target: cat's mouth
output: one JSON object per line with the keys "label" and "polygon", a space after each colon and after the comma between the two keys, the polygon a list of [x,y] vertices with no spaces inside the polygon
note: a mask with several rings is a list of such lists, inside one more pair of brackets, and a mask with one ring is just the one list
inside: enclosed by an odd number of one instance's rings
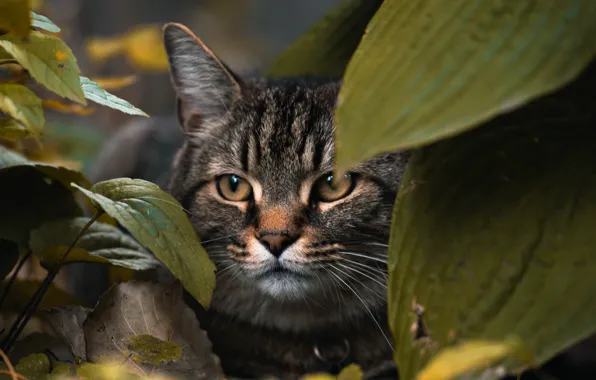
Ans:
{"label": "cat's mouth", "polygon": [[306,275],[284,265],[277,261],[276,263],[263,270],[258,274],[257,278],[261,279],[268,278],[272,278],[287,279],[295,277],[306,278]]}

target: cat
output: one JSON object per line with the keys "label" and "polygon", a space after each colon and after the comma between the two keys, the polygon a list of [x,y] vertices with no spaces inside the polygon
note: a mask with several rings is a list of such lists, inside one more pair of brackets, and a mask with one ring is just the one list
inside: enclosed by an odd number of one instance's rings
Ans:
{"label": "cat", "polygon": [[185,136],[183,145],[174,158],[167,189],[188,212],[206,250],[217,267],[216,286],[210,310],[204,311],[196,305],[201,324],[207,331],[226,373],[233,376],[294,378],[309,372],[324,371],[335,373],[348,364],[355,363],[368,371],[392,359],[393,343],[386,319],[387,248],[392,207],[407,161],[407,153],[383,154],[363,162],[344,174],[334,173],[334,110],[340,86],[340,81],[296,78],[242,80],[224,64],[185,25],[167,24],[164,28],[164,41],[169,60],[171,77],[178,99],[178,119]]}

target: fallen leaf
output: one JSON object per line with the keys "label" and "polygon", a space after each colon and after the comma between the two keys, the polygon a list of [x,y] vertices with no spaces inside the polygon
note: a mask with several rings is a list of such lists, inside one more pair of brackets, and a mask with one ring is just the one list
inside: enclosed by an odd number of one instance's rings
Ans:
{"label": "fallen leaf", "polygon": [[64,342],[68,344],[71,352],[75,357],[80,357],[83,361],[87,360],[85,335],[83,333],[83,324],[92,310],[79,306],[68,305],[39,311],[40,316],[49,323],[56,333],[63,338]]}

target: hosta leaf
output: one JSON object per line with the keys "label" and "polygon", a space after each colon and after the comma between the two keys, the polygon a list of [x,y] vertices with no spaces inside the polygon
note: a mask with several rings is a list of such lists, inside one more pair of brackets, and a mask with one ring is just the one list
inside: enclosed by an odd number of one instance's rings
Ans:
{"label": "hosta leaf", "polygon": [[29,15],[29,0],[2,0],[0,3],[0,30],[11,32],[21,38],[27,37],[30,31],[31,21]]}
{"label": "hosta leaf", "polygon": [[10,273],[17,262],[19,257],[19,249],[18,245],[10,241],[0,239],[0,284],[9,273]]}
{"label": "hosta leaf", "polygon": [[158,259],[181,281],[184,286],[204,307],[208,307],[215,284],[215,267],[200,244],[195,230],[181,206],[172,196],[163,191],[156,185],[146,181],[123,178],[96,183],[90,190],[74,185],[108,214],[113,217],[123,226],[142,244],[151,250]]}
{"label": "hosta leaf", "polygon": [[[39,136],[42,132],[45,121],[41,99],[33,92],[23,85],[15,84],[0,84],[0,110],[19,121],[33,134]],[[2,133],[2,129],[0,129],[0,136]]]}
{"label": "hosta leaf", "polygon": [[0,146],[0,179],[5,185],[0,187],[0,209],[2,213],[0,220],[0,237],[20,243],[25,246],[29,243],[29,232],[45,222],[52,220],[77,216],[82,212],[74,198],[70,183],[75,182],[87,187],[89,183],[81,173],[58,166],[30,161],[17,153]]}
{"label": "hosta leaf", "polygon": [[266,75],[271,76],[306,76],[341,77],[349,61],[357,47],[365,31],[366,26],[381,4],[383,0],[346,0],[328,14],[305,33],[273,62],[267,70]]}
{"label": "hosta leaf", "polygon": [[12,34],[7,34],[0,37],[0,46],[15,58],[23,67],[27,69],[33,78],[46,87],[57,94],[82,104],[86,105],[85,97],[81,86],[81,82],[79,78],[80,72],[76,59],[67,45],[58,38],[35,31],[29,34],[28,40],[24,41]]}
{"label": "hosta leaf", "polygon": [[[147,250],[131,237],[123,232],[117,227],[95,221],[78,240],[73,249],[69,254],[64,263],[83,262],[89,262],[108,263],[136,270],[144,270],[153,269],[159,266],[159,262]],[[90,219],[85,217],[57,220],[44,224],[38,229],[31,232],[29,245],[32,250],[46,267],[54,267],[59,261],[66,250]]]}
{"label": "hosta leaf", "polygon": [[130,103],[109,93],[97,85],[96,83],[85,77],[80,78],[85,97],[97,103],[120,111],[132,115],[139,115],[149,117],[146,113],[130,104]]}
{"label": "hosta leaf", "polygon": [[[389,253],[389,308],[390,322],[396,343],[395,357],[401,376],[412,379],[435,349],[463,340],[474,339],[502,341],[509,335],[517,336],[536,358],[536,365],[540,365],[560,351],[596,331],[593,290],[596,285],[596,256],[593,251],[596,239],[591,227],[596,221],[596,132],[593,123],[594,86],[586,84],[586,88],[570,87],[570,93],[585,93],[572,107],[560,107],[564,92],[502,117],[476,130],[422,149],[413,154],[395,205]],[[421,331],[428,336],[417,340],[413,333]],[[512,363],[507,360],[505,368],[512,370]]]}
{"label": "hosta leaf", "polygon": [[451,1],[437,0],[418,1],[386,0],[376,13],[346,70],[336,112],[337,128],[337,162],[341,170],[381,152],[417,147],[463,132],[499,114],[523,105],[532,99],[556,89],[575,78],[596,54],[596,2],[591,0],[525,1],[486,0],[482,1],[456,0]]}
{"label": "hosta leaf", "polygon": [[45,30],[53,33],[57,33],[61,31],[61,29],[45,16],[38,14],[34,12],[31,12],[32,24],[33,27]]}

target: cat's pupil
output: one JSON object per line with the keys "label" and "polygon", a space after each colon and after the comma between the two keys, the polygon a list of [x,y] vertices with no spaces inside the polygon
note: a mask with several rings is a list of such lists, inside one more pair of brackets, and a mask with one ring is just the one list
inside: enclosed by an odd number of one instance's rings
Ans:
{"label": "cat's pupil", "polygon": [[230,190],[233,192],[236,192],[238,188],[240,181],[239,177],[235,175],[232,175],[228,178],[230,178],[229,183]]}

